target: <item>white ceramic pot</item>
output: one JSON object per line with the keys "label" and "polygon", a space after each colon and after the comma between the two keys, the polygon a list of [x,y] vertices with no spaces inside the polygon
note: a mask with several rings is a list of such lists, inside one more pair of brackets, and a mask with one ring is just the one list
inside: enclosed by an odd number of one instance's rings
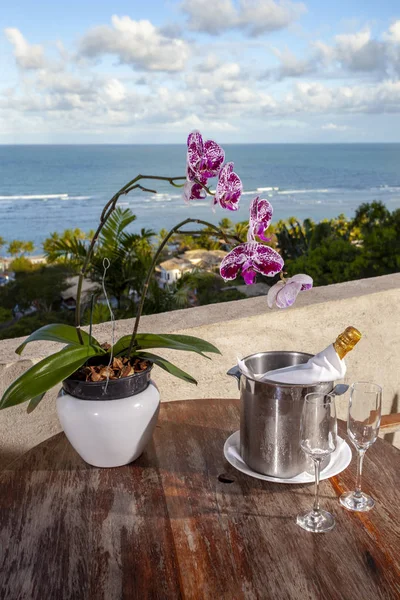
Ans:
{"label": "white ceramic pot", "polygon": [[123,398],[98,400],[79,399],[61,390],[57,399],[57,411],[61,425],[70,443],[82,458],[91,465],[98,467],[115,467],[125,465],[133,461],[141,455],[146,445],[151,439],[158,417],[160,402],[160,396],[156,386],[151,380],[149,385],[140,393]]}

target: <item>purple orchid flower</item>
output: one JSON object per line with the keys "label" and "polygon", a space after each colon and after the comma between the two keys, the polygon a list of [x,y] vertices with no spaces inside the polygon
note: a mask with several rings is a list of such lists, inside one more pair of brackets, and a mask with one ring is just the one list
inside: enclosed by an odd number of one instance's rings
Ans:
{"label": "purple orchid flower", "polygon": [[214,200],[214,205],[219,203],[222,208],[234,211],[238,210],[240,197],[243,189],[242,183],[238,175],[233,170],[234,164],[231,162],[225,164],[220,172]]}
{"label": "purple orchid flower", "polygon": [[250,215],[248,237],[248,241],[256,240],[256,235],[262,240],[266,242],[270,241],[270,238],[265,237],[265,232],[268,228],[271,222],[273,213],[273,208],[269,201],[258,196],[251,201],[250,210]]}
{"label": "purple orchid flower", "polygon": [[220,172],[224,161],[225,155],[224,150],[216,142],[209,140],[204,142],[200,132],[195,131],[188,135],[187,146],[188,146],[187,157],[187,176],[189,180],[193,180],[194,178],[201,179],[213,177],[217,176]]}
{"label": "purple orchid flower", "polygon": [[285,281],[281,280],[271,287],[267,295],[267,302],[269,307],[271,308],[275,305],[279,308],[287,308],[294,304],[295,301],[299,292],[311,289],[313,285],[313,279],[309,276],[305,274],[296,274]]}
{"label": "purple orchid flower", "polygon": [[[185,184],[183,190],[183,197],[185,202],[188,203],[192,200],[200,200],[206,198],[207,194],[206,190],[199,183],[189,180]],[[207,185],[207,178],[202,178],[199,180],[203,185]]]}
{"label": "purple orchid flower", "polygon": [[220,274],[225,281],[232,280],[236,278],[240,271],[247,285],[253,284],[258,273],[271,277],[280,272],[283,268],[284,262],[281,256],[274,250],[270,247],[254,241],[250,241],[239,245],[229,252],[222,261],[220,267]]}

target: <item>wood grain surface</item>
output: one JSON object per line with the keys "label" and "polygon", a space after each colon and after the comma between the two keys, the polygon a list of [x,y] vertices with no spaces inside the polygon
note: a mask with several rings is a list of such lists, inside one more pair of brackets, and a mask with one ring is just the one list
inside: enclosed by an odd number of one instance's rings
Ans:
{"label": "wood grain surface", "polygon": [[162,403],[159,421],[152,443],[134,464],[114,469],[101,469],[87,466],[74,451],[63,434],[59,434],[33,449],[1,473],[0,529],[0,600],[181,600],[255,600],[398,600],[400,596],[400,451],[380,439],[368,450],[364,464],[363,488],[376,499],[376,507],[369,513],[351,513],[340,507],[336,498],[344,491],[355,487],[355,459],[346,471],[321,483],[321,505],[336,515],[337,527],[327,534],[311,534],[300,529],[295,522],[296,514],[311,507],[314,485],[284,485],[260,481],[237,472],[223,458],[223,445],[228,436],[239,428],[239,405],[237,400],[209,400]]}

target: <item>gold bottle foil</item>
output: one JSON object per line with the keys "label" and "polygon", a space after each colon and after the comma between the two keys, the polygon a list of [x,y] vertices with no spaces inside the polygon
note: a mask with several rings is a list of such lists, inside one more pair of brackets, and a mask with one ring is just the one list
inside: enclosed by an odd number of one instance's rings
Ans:
{"label": "gold bottle foil", "polygon": [[362,335],[355,327],[349,326],[339,335],[333,345],[335,350],[338,355],[340,359],[343,359],[354,347],[360,340]]}

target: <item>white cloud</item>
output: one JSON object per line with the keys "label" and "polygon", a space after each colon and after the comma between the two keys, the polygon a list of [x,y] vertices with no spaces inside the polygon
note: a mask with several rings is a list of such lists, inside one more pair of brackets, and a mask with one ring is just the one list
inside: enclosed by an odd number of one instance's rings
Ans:
{"label": "white cloud", "polygon": [[208,58],[206,62],[198,65],[196,72],[189,70],[185,75],[185,81],[189,89],[200,93],[209,90],[231,90],[236,88],[248,79],[248,75],[243,72],[239,63],[231,62],[217,64],[214,70],[208,70]]}
{"label": "white cloud", "polygon": [[400,113],[400,80],[388,80],[377,84],[330,87],[323,83],[307,82],[300,82],[295,85],[293,91],[286,95],[280,104],[284,114],[296,113],[331,114],[337,114],[356,113],[360,114],[377,113]]}
{"label": "white cloud", "polygon": [[365,29],[357,33],[349,34],[337,35],[335,39],[336,43],[336,47],[333,54],[334,58],[351,71],[369,71],[383,70],[385,66],[385,61],[386,49],[384,43],[371,39],[371,33],[369,29]]}
{"label": "white cloud", "polygon": [[122,102],[126,99],[127,95],[127,91],[125,86],[118,79],[112,78],[114,79],[107,80],[104,85],[103,90],[104,88],[104,93],[111,103],[118,103]]}
{"label": "white cloud", "polygon": [[273,31],[285,28],[293,22],[299,19],[302,14],[306,12],[306,6],[302,3],[297,3],[286,0],[277,1],[271,0],[241,0],[240,4],[241,8],[239,15],[240,25],[249,31],[253,35],[258,35],[269,31]]}
{"label": "white cloud", "polygon": [[75,75],[64,70],[58,72],[42,70],[38,74],[34,84],[39,91],[43,90],[48,93],[59,94],[66,94],[73,93],[83,97],[93,97],[99,84],[93,77],[85,78]]}
{"label": "white cloud", "polygon": [[348,130],[349,128],[348,126],[335,124],[336,123],[328,123],[321,126],[322,130],[326,131],[343,132]]}
{"label": "white cloud", "polygon": [[390,27],[383,37],[387,45],[389,60],[391,61],[393,70],[396,75],[400,77],[400,20],[396,20]]}
{"label": "white cloud", "polygon": [[327,44],[319,40],[312,42],[311,46],[315,53],[315,57],[317,61],[325,66],[329,66],[330,63],[334,60],[335,54],[335,49]]}
{"label": "white cloud", "polygon": [[190,30],[201,31],[214,35],[238,25],[238,16],[236,8],[232,5],[232,0],[215,0],[211,8],[209,0],[184,0],[181,7],[183,11],[188,17]]}
{"label": "white cloud", "polygon": [[392,72],[400,72],[400,47],[395,46],[394,41],[400,33],[400,20],[392,25],[388,33],[384,33],[381,40],[372,38],[370,28],[365,28],[352,34],[342,34],[335,36],[333,45],[319,40],[312,42],[308,50],[308,54],[304,59],[286,48],[282,50],[275,48],[271,49],[279,61],[279,66],[273,69],[269,69],[265,75],[269,77],[274,77],[279,80],[291,77],[302,77],[311,73],[327,78],[340,78],[361,75],[365,77],[384,78]]}
{"label": "white cloud", "polygon": [[211,54],[213,53],[207,55],[206,59],[196,65],[196,70],[200,72],[207,73],[211,73],[215,71],[221,64],[221,61],[219,57],[215,54]]}
{"label": "white cloud", "polygon": [[[245,119],[258,123],[265,127],[275,121],[299,122],[297,117],[309,115],[335,115],[381,113],[400,113],[400,81],[386,81],[376,85],[334,86],[317,82],[297,82],[289,92],[266,90],[247,79],[249,75],[236,63],[221,63],[214,73],[198,72],[188,72],[178,86],[151,84],[136,87],[134,75],[131,82],[108,76],[37,71],[36,77],[21,80],[19,88],[10,89],[0,96],[0,119],[4,128],[21,118],[29,130],[28,116],[33,128],[45,131],[104,131],[122,128],[129,129],[162,127],[166,131],[182,131],[182,124],[196,123],[195,114],[202,123],[196,127],[232,132]],[[321,130],[335,132],[345,131],[344,126],[338,125],[333,121],[327,121]]]}
{"label": "white cloud", "polygon": [[270,70],[266,73],[267,76],[276,75],[277,79],[283,79],[287,77],[299,77],[311,73],[316,67],[314,59],[300,59],[292,52],[287,48],[280,50],[277,48],[273,48],[273,52],[280,62],[278,69]]}
{"label": "white cloud", "polygon": [[[138,73],[111,68],[107,60],[94,69],[91,60],[76,61],[77,52],[74,47],[65,48],[60,41],[56,43],[57,64],[46,58],[43,46],[31,46],[19,30],[8,29],[7,34],[19,66],[16,84],[0,91],[0,130],[54,133],[60,131],[91,132],[126,137],[139,131],[144,140],[145,131],[179,132],[195,128],[229,132],[273,129],[281,127],[295,129],[306,128],[315,119],[317,132],[335,135],[355,128],[340,124],[343,115],[400,114],[400,61],[399,22],[393,23],[377,41],[366,28],[356,33],[336,36],[330,44],[320,41],[310,45],[303,56],[286,46],[271,49],[278,61],[278,66],[269,70],[269,80],[261,77],[262,53],[272,47],[261,41],[205,40],[200,36],[188,43],[173,35],[172,27],[168,36],[164,32],[147,21],[134,21],[127,17],[113,17],[112,25],[97,27],[83,35],[77,56],[100,58],[107,53],[116,56],[121,62],[148,73]],[[223,3],[218,6],[237,6],[235,15],[243,18],[245,2],[237,4]],[[296,77],[294,85],[283,80]],[[171,71],[179,71],[179,77],[171,75]]]}
{"label": "white cloud", "polygon": [[188,17],[188,24],[190,29],[216,35],[234,28],[240,29],[250,35],[255,36],[267,32],[283,29],[298,19],[306,10],[304,3],[287,0],[240,0],[238,8],[234,5],[232,0],[216,0],[211,7],[209,0],[184,0],[181,6],[182,10]]}
{"label": "white cloud", "polygon": [[400,44],[400,20],[396,20],[389,28],[388,31],[384,33],[383,38],[385,41],[396,44]]}
{"label": "white cloud", "polygon": [[171,123],[160,123],[158,127],[168,130],[172,130],[181,132],[186,136],[188,131],[195,130],[202,130],[200,131],[211,130],[217,132],[233,132],[238,130],[238,127],[225,121],[217,120],[219,121],[214,121],[207,118],[202,118],[197,115],[192,113],[183,118]]}
{"label": "white cloud", "polygon": [[79,51],[80,56],[91,58],[96,58],[108,54],[117,56],[120,62],[141,69],[152,71],[161,71],[170,72],[183,70],[189,55],[189,45],[184,40],[164,35],[149,20],[134,21],[128,16],[121,17],[114,15],[111,20],[112,26],[104,25],[93,28],[84,35],[81,41]]}
{"label": "white cloud", "polygon": [[32,70],[40,69],[44,68],[47,64],[44,54],[43,46],[39,45],[33,45],[28,43],[18,28],[5,28],[5,34],[8,40],[14,46],[14,53],[17,64],[21,69]]}
{"label": "white cloud", "polygon": [[[198,70],[194,72],[189,72],[185,75],[184,82],[186,87],[185,91],[188,104],[197,109],[200,114],[206,114],[213,118],[228,119],[235,119],[246,111],[256,109],[271,102],[270,96],[257,90],[248,72],[241,68],[238,62],[221,63],[211,72],[207,71],[202,64],[198,65]],[[206,66],[209,60],[206,59]]]}

